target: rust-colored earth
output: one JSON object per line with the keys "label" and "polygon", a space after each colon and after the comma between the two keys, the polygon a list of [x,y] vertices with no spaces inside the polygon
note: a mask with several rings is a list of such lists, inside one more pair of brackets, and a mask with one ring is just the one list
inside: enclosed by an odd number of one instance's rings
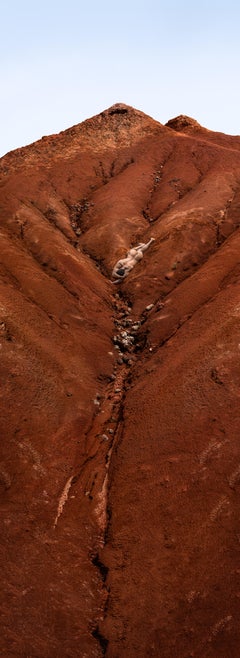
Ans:
{"label": "rust-colored earth", "polygon": [[[128,106],[119,104],[83,123],[4,156],[0,161],[1,274],[0,281],[0,308],[1,444],[0,475],[2,510],[1,551],[2,578],[0,655],[5,658],[133,658],[239,658],[240,634],[240,241],[240,138],[211,132],[183,115],[163,125]],[[155,241],[123,282],[114,286],[111,275],[114,264],[136,245],[153,237]]]}

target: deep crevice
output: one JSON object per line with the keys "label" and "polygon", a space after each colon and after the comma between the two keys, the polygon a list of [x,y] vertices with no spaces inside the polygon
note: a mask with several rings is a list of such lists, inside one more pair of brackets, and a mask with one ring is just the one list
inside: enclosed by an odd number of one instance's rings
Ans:
{"label": "deep crevice", "polygon": [[99,570],[103,583],[106,581],[109,570],[109,568],[100,560],[99,555],[97,552],[95,555],[91,557],[92,564]]}
{"label": "deep crevice", "polygon": [[106,654],[109,642],[109,640],[99,631],[99,627],[98,624],[92,632],[92,635],[98,642],[100,646],[102,652],[102,656]]}

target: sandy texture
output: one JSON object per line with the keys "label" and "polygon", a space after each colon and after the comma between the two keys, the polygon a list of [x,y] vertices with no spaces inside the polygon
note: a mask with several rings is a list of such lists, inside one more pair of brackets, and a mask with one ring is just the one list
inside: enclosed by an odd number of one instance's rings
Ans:
{"label": "sandy texture", "polygon": [[[239,327],[240,305],[240,138],[210,132],[188,117],[177,117],[164,126],[130,107],[119,104],[84,123],[6,155],[0,162],[0,315],[1,439],[0,478],[3,522],[1,534],[2,595],[1,602],[2,626],[0,649],[3,658],[88,658],[92,657],[131,658],[154,656],[164,658],[239,658],[240,571],[239,487],[240,483],[240,346]],[[156,240],[122,284],[112,285],[112,267],[134,245],[152,238]]]}

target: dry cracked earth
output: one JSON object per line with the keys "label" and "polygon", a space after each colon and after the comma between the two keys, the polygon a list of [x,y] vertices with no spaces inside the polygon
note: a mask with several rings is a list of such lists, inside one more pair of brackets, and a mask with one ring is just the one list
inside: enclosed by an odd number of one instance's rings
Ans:
{"label": "dry cracked earth", "polygon": [[[2,584],[0,653],[3,658],[142,658],[239,658],[240,630],[240,410],[240,138],[212,132],[183,115],[163,125],[133,108],[119,104],[68,130],[7,154],[0,161],[0,235],[1,243],[0,312],[1,442],[0,475],[2,512],[1,549]],[[112,267],[138,242],[147,242],[153,236],[155,241],[122,284],[114,285],[111,277]]]}

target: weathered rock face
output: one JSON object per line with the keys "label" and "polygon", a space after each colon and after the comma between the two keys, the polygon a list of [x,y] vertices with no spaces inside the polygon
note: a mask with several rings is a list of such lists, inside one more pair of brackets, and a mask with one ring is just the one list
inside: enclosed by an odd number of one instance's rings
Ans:
{"label": "weathered rock face", "polygon": [[[238,658],[240,597],[239,568],[239,507],[240,461],[239,433],[240,361],[239,322],[240,306],[240,138],[210,132],[188,117],[177,117],[164,126],[128,106],[118,104],[99,115],[64,132],[8,154],[0,160],[1,276],[0,318],[1,438],[0,478],[3,513],[1,540],[3,578],[1,654],[7,658],[70,658],[106,655],[111,658],[148,656],[212,658]],[[126,255],[130,246],[152,238],[156,240],[121,285],[113,285],[110,272],[117,261]]]}

